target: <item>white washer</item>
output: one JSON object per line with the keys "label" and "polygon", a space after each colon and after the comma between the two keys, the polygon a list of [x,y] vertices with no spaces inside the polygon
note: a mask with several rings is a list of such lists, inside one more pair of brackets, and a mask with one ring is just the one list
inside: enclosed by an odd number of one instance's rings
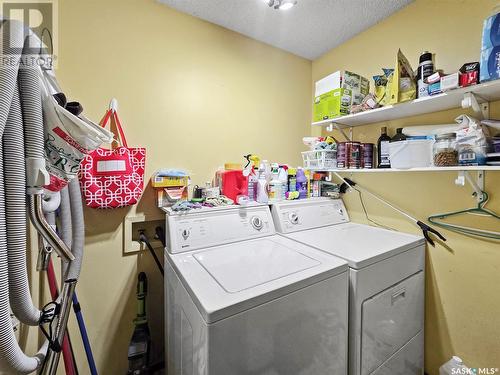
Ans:
{"label": "white washer", "polygon": [[349,222],[348,214],[341,200],[313,199],[314,200],[285,202],[273,205],[272,209],[274,221],[278,231],[288,238],[313,246],[323,251],[340,257],[348,261],[350,269],[349,322],[349,375],[422,375],[424,367],[424,298],[425,241],[421,237]]}
{"label": "white washer", "polygon": [[346,261],[276,234],[269,206],[257,206],[246,208],[202,209],[183,214],[167,215],[168,246],[165,253],[166,295],[167,358],[169,375],[292,375],[347,374],[348,310],[348,266]]}

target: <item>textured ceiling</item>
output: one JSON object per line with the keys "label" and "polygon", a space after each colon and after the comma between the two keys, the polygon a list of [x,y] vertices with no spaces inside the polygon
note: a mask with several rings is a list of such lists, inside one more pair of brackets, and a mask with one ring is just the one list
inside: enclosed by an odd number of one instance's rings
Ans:
{"label": "textured ceiling", "polygon": [[412,2],[414,0],[298,0],[298,4],[290,10],[275,10],[269,7],[261,0],[158,0],[158,1],[178,10],[208,21],[311,60],[315,59],[335,47],[387,17]]}

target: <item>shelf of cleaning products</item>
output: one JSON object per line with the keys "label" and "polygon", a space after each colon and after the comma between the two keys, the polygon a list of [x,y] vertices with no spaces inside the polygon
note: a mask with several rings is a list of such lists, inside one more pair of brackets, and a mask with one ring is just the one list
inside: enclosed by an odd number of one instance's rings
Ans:
{"label": "shelf of cleaning products", "polygon": [[313,126],[327,126],[334,124],[347,127],[351,127],[403,118],[418,115],[436,112],[444,110],[462,107],[462,101],[466,93],[474,93],[479,103],[500,100],[500,80],[498,80],[449,91],[444,93],[399,104],[391,105],[355,114],[343,116],[335,118],[312,123]]}
{"label": "shelf of cleaning products", "polygon": [[421,168],[399,169],[386,168],[384,169],[329,169],[315,170],[317,171],[326,172],[349,173],[381,173],[404,172],[428,172],[451,171],[500,171],[500,166],[466,166],[468,167],[460,166],[456,166],[452,167],[433,167]]}

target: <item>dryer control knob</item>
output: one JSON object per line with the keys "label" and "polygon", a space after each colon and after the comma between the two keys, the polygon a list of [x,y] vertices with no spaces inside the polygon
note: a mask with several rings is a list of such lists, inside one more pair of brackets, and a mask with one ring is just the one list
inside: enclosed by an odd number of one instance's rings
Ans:
{"label": "dryer control knob", "polygon": [[257,216],[255,216],[251,218],[251,224],[253,227],[255,229],[260,231],[263,227],[263,222],[261,218]]}
{"label": "dryer control knob", "polygon": [[291,223],[295,225],[299,223],[299,216],[295,213],[290,213],[289,215],[289,219]]}
{"label": "dryer control knob", "polygon": [[182,230],[182,236],[184,239],[185,241],[190,235],[190,231],[189,229],[186,229]]}

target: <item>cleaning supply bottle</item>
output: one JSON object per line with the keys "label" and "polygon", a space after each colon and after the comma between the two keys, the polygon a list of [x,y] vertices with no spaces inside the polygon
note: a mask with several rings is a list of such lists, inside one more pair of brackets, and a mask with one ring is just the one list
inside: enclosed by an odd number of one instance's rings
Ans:
{"label": "cleaning supply bottle", "polygon": [[257,182],[256,187],[256,201],[259,203],[267,204],[269,202],[268,189],[268,183],[266,175],[266,167],[264,163],[264,162],[260,165],[259,169],[259,173]]}
{"label": "cleaning supply bottle", "polygon": [[297,185],[296,187],[297,182],[296,177],[296,169],[294,168],[289,168],[288,171],[288,191],[291,192],[297,191]]}
{"label": "cleaning supply bottle", "polygon": [[450,360],[441,366],[439,370],[439,375],[465,374],[473,373],[471,371],[471,370],[466,367],[463,363],[462,359],[456,356],[453,356]]}
{"label": "cleaning supply bottle", "polygon": [[276,202],[282,200],[282,196],[283,187],[282,183],[279,179],[279,165],[274,163],[271,166],[271,180],[269,183],[269,202]]}
{"label": "cleaning supply bottle", "polygon": [[307,198],[308,192],[308,179],[304,171],[300,166],[297,170],[296,177],[296,189],[299,193],[299,199],[302,199]]}
{"label": "cleaning supply bottle", "polygon": [[245,156],[247,163],[244,169],[243,174],[248,177],[248,195],[249,201],[256,201],[256,186],[258,179],[258,177],[256,169],[258,168],[260,160],[258,156],[251,154]]}
{"label": "cleaning supply bottle", "polygon": [[288,190],[288,176],[287,167],[285,166],[281,166],[279,170],[279,173],[278,178],[282,185],[282,200],[285,200],[286,198],[286,194]]}
{"label": "cleaning supply bottle", "polygon": [[377,151],[378,161],[377,168],[390,168],[389,149],[389,145],[391,138],[387,134],[387,127],[381,127],[381,135],[378,140],[377,145]]}

